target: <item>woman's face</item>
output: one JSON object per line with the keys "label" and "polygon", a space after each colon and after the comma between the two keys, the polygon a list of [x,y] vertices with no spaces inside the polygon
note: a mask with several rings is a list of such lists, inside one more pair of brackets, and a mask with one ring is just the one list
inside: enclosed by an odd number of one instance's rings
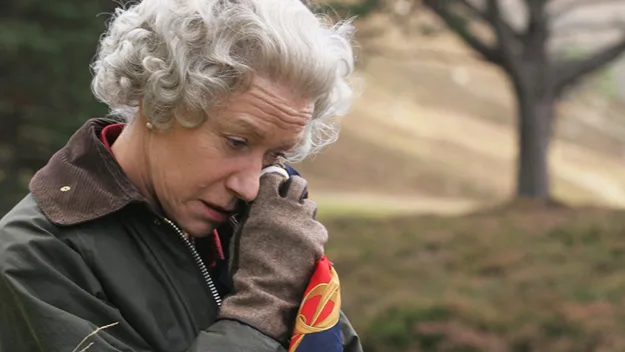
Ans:
{"label": "woman's face", "polygon": [[168,131],[151,133],[146,146],[150,190],[167,215],[192,236],[204,236],[232,215],[238,200],[252,201],[258,193],[260,173],[263,167],[278,161],[281,155],[293,148],[302,138],[304,130],[312,116],[314,101],[307,99],[302,99],[286,87],[256,76],[247,91],[233,94],[220,109],[211,112],[206,123],[196,129],[187,129],[176,124]]}

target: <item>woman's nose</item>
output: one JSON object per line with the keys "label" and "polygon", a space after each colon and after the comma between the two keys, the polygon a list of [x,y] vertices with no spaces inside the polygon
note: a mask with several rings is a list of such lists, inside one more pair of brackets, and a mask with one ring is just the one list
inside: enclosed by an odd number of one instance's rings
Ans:
{"label": "woman's nose", "polygon": [[250,202],[254,200],[258,194],[260,182],[260,168],[254,170],[250,169],[243,170],[234,174],[229,177],[225,186],[239,198],[245,201]]}

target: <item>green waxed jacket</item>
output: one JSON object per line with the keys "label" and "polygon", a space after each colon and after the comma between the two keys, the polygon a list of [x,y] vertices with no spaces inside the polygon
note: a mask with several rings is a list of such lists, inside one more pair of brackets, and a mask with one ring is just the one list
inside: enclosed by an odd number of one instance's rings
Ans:
{"label": "green waxed jacket", "polygon": [[[30,193],[0,221],[0,352],[73,352],[83,339],[99,327],[115,324],[88,338],[78,351],[92,343],[87,351],[148,351],[171,352],[195,351],[218,352],[251,351],[263,352],[286,351],[282,345],[249,326],[230,320],[217,320],[218,307],[215,296],[227,295],[227,264],[219,263],[212,266],[203,260],[202,247],[210,254],[210,245],[200,243],[192,248],[170,224],[150,210],[143,199],[126,179],[113,158],[98,138],[103,127],[113,122],[105,119],[94,119],[85,124],[32,180]],[[343,314],[341,322],[345,352],[362,352],[359,338]]]}

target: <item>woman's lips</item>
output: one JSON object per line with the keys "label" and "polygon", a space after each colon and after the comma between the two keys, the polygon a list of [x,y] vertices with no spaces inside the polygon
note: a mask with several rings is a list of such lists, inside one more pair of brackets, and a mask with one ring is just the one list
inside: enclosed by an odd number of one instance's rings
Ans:
{"label": "woman's lips", "polygon": [[206,217],[211,221],[217,223],[225,222],[230,217],[232,212],[225,211],[221,209],[206,202],[202,201],[203,205],[204,205],[205,213]]}

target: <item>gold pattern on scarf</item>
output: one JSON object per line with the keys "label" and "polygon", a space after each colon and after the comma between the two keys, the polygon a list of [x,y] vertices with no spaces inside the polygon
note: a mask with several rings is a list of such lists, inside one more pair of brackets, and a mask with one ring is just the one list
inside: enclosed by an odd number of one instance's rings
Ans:
{"label": "gold pattern on scarf", "polygon": [[[319,284],[310,290],[303,299],[303,303],[315,297],[321,297],[316,309],[309,325],[305,316],[300,312],[297,317],[294,329],[294,334],[298,335],[302,335],[314,333],[326,330],[334,326],[339,322],[341,305],[340,284],[338,276],[334,268],[330,267],[331,279],[328,283],[323,283]],[[319,321],[317,321],[329,302],[334,304],[331,312],[324,318]],[[296,343],[289,348],[289,352],[296,351],[304,336],[300,336]]]}

